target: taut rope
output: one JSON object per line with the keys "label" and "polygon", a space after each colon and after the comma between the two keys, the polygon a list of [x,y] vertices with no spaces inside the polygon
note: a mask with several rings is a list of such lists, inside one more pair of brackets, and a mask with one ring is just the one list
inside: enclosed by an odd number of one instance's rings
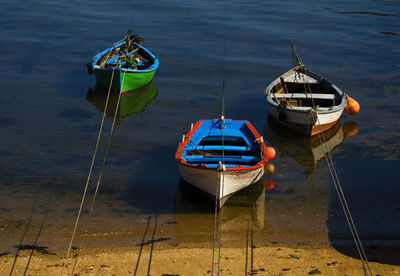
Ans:
{"label": "taut rope", "polygon": [[[109,100],[115,70],[113,69],[111,77],[110,84],[105,105],[102,119],[94,152],[88,176],[82,198],[78,214],[76,219],[74,228],[66,256],[63,263],[61,274],[62,275],[72,247],[73,240],[74,240],[77,228],[85,199],[95,160],[103,127]],[[120,101],[122,93],[120,91],[115,111],[112,125],[107,145],[106,153],[105,154],[97,183],[96,188],[93,199],[91,205],[86,225],[83,240],[86,234],[94,206],[98,190],[100,185],[102,174],[108,155],[111,143],[111,141],[114,129]],[[124,70],[124,74],[123,78],[122,83],[123,84],[125,78],[126,70]],[[76,262],[73,268],[74,271]],[[84,243],[82,239],[81,244]]]}
{"label": "taut rope", "polygon": [[[333,183],[339,198],[340,203],[345,215],[346,220],[351,232],[357,250],[360,257],[365,275],[373,275],[369,265],[363,246],[353,219],[343,191],[341,185],[340,181],[338,176],[333,162],[332,157],[326,144],[326,139],[324,134],[321,130],[321,125],[317,114],[312,113],[311,116],[314,124],[319,128],[320,132],[317,134],[320,142],[325,152],[326,159]],[[316,110],[316,106],[313,98],[310,84],[307,79],[307,69],[304,67],[302,67],[303,81],[306,93],[310,93],[313,106],[313,110]],[[296,54],[296,57],[300,63],[302,62],[295,48],[293,48]],[[292,41],[292,47],[294,44]]]}
{"label": "taut rope", "polygon": [[222,113],[220,121],[221,121],[221,130],[222,152],[222,161],[219,162],[217,168],[217,183],[215,199],[214,225],[213,244],[212,268],[211,275],[213,275],[214,271],[215,248],[216,234],[216,230],[218,211],[218,207],[222,208],[220,212],[219,229],[219,238],[218,261],[218,271],[217,276],[220,272],[220,268],[221,248],[222,242],[221,238],[222,234],[222,227],[223,209],[223,205],[221,205],[221,201],[219,199],[220,194],[222,200],[224,193],[224,179],[226,167],[225,168],[224,147],[224,134],[223,130],[225,125],[224,120],[225,111],[224,102],[224,82],[223,80],[222,95]]}
{"label": "taut rope", "polygon": [[85,199],[88,187],[92,172],[100,140],[106,114],[106,111],[108,106],[109,98],[110,94],[115,70],[113,68],[109,88],[104,109],[101,123],[98,134],[97,140],[90,167],[85,187],[81,201],[80,207],[78,213],[75,223],[71,239],[69,245],[68,250],[63,262],[62,268],[61,275],[63,275],[65,264],[69,256],[72,246],[73,240],[74,240],[81,213]]}
{"label": "taut rope", "polygon": [[[79,247],[78,248],[79,251],[81,247],[88,231],[88,226],[89,228],[90,221],[94,207],[95,201],[97,197],[98,190],[101,182],[103,170],[104,170],[105,166],[108,156],[111,145],[111,142],[115,125],[117,115],[121,97],[122,93],[120,91],[116,106],[114,114],[113,121],[111,128],[109,137],[108,139],[106,151],[103,160],[95,190],[90,209],[88,214],[88,218],[86,222],[84,230],[83,239],[82,239]],[[121,86],[123,85],[125,77],[126,71],[125,69]],[[73,274],[75,267],[75,265],[73,269],[73,270],[71,274]]]}

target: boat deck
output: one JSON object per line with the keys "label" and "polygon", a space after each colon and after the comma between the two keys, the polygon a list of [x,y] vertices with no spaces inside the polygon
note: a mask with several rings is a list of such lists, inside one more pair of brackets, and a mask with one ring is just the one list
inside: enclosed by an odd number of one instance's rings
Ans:
{"label": "boat deck", "polygon": [[182,157],[190,164],[194,164],[198,165],[203,164],[209,167],[217,167],[219,162],[223,161],[228,168],[237,166],[248,167],[255,165],[261,160],[261,153],[257,143],[254,143],[255,138],[246,124],[242,121],[236,121],[226,120],[223,128],[221,128],[220,120],[208,120],[206,121],[200,121],[204,124],[190,137],[190,142],[186,145]]}

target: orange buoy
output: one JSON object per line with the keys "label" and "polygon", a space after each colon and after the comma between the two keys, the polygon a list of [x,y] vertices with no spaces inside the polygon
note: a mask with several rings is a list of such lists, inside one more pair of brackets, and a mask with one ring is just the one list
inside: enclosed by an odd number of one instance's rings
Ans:
{"label": "orange buoy", "polygon": [[267,174],[273,174],[275,171],[275,167],[272,163],[268,162],[265,166],[264,168],[264,172]]}
{"label": "orange buoy", "polygon": [[358,102],[354,99],[349,96],[345,92],[346,101],[347,99],[347,104],[344,108],[345,112],[350,115],[353,115],[358,113],[360,109],[360,106]]}
{"label": "orange buoy", "polygon": [[265,147],[265,150],[263,155],[263,159],[266,160],[266,161],[271,159],[275,157],[276,153],[275,149],[272,147]]}
{"label": "orange buoy", "polygon": [[358,132],[358,126],[357,122],[350,120],[344,123],[342,128],[343,130],[344,136],[347,137],[356,135]]}
{"label": "orange buoy", "polygon": [[268,179],[263,182],[264,188],[266,190],[271,190],[275,187],[275,183],[272,180]]}

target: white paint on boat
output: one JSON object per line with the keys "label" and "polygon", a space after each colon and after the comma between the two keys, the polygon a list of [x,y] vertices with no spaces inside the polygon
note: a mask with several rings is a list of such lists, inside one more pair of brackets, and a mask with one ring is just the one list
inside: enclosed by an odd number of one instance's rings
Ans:
{"label": "white paint on boat", "polygon": [[[229,170],[220,172],[215,168],[208,168],[197,166],[192,166],[184,165],[178,162],[178,168],[181,178],[187,182],[206,192],[208,194],[215,200],[217,191],[219,189],[218,199],[227,198],[240,190],[260,180],[264,173],[264,166],[255,169]],[[217,188],[220,182],[222,187]]]}

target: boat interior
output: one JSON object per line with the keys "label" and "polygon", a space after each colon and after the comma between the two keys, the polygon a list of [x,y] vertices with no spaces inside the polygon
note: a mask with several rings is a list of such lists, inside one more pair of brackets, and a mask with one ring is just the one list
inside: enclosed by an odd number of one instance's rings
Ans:
{"label": "boat interior", "polygon": [[328,108],[340,104],[341,98],[335,89],[331,84],[327,82],[322,79],[318,82],[313,83],[291,82],[286,82],[281,78],[280,82],[277,83],[271,90],[271,98],[279,104],[284,103],[288,106],[299,107],[309,107],[318,106],[324,108]]}
{"label": "boat interior", "polygon": [[105,53],[100,57],[95,64],[103,68],[112,68],[117,66],[121,66],[123,68],[129,68],[133,69],[140,70],[148,69],[154,62],[154,58],[146,51],[136,43],[132,42],[128,48],[125,43]]}
{"label": "boat interior", "polygon": [[234,167],[238,165],[245,167],[253,166],[259,162],[261,157],[261,153],[256,143],[248,145],[248,144],[243,137],[233,136],[225,136],[222,144],[222,136],[205,136],[197,145],[189,144],[186,146],[186,150],[181,156],[188,162],[186,163],[198,165],[203,164],[209,167],[217,167],[219,162],[223,159],[226,167]]}

